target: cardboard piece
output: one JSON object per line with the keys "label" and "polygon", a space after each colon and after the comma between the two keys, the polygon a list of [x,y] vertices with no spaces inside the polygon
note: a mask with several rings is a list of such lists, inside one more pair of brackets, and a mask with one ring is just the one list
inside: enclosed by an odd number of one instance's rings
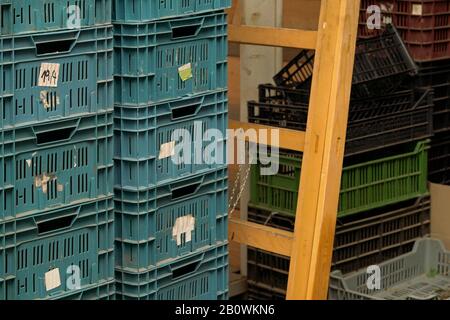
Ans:
{"label": "cardboard piece", "polygon": [[444,244],[449,251],[450,249],[450,186],[441,185],[437,184],[430,184],[431,200],[431,237],[441,240]]}

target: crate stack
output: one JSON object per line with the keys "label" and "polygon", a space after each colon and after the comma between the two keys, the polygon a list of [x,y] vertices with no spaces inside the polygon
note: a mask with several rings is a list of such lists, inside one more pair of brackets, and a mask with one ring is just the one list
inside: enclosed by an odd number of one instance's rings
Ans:
{"label": "crate stack", "polygon": [[[115,141],[114,152],[115,176],[114,180],[116,237],[116,290],[118,299],[163,300],[228,299],[227,187],[227,163],[219,159],[226,151],[226,133],[228,122],[227,75],[227,16],[223,10],[231,5],[231,0],[196,0],[178,1],[144,0],[115,0],[113,4],[115,85],[114,130]],[[210,132],[220,133],[215,142],[215,152],[208,152],[211,141]],[[178,147],[187,146],[183,151]]]}
{"label": "crate stack", "polygon": [[371,30],[367,29],[367,20],[372,13],[366,13],[367,8],[372,5],[377,5],[382,11],[382,22],[391,22],[395,25],[411,55],[419,67],[419,73],[416,80],[416,87],[434,88],[434,136],[432,140],[429,159],[429,180],[435,183],[450,184],[450,2],[446,0],[362,0],[361,5],[359,36],[363,38],[370,37],[383,31],[384,26],[380,29]]}
{"label": "crate stack", "polygon": [[45,1],[25,0],[21,1],[1,0],[0,5],[0,148],[0,300],[69,299],[111,299],[114,295],[113,180],[113,79],[112,75],[113,41],[111,18],[111,2],[107,0],[59,1]]}
{"label": "crate stack", "polygon": [[[356,52],[344,164],[341,186],[332,268],[346,274],[411,251],[416,240],[430,234],[430,201],[427,183],[427,171],[429,142],[433,134],[433,90],[429,88],[418,88],[414,86],[417,69],[395,28],[390,26],[379,36],[358,41]],[[306,130],[309,101],[315,52],[304,50],[274,77],[275,85],[260,85],[259,101],[249,101],[248,106],[249,122],[298,130]],[[290,231],[294,226],[301,167],[301,154],[280,150],[278,174],[266,176],[259,170],[274,157],[258,154],[258,164],[252,167],[250,189],[249,220]],[[248,249],[248,267],[249,297],[255,299],[284,299],[288,281],[289,258],[252,248]]]}

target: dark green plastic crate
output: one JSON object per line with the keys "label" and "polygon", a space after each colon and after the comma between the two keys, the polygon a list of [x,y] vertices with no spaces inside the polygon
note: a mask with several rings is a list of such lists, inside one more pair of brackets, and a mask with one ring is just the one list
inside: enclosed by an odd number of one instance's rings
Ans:
{"label": "dark green plastic crate", "polygon": [[0,222],[27,215],[37,214],[45,210],[76,204],[103,196],[109,196],[113,194],[113,118],[112,111],[88,116],[17,128],[0,130]]}
{"label": "dark green plastic crate", "polygon": [[[138,191],[173,182],[197,174],[203,173],[219,167],[225,163],[226,153],[226,131],[228,127],[228,103],[227,90],[217,90],[201,94],[143,106],[130,106],[116,105],[114,112],[114,140],[115,186],[119,188]],[[175,164],[172,157],[159,158],[161,147],[173,141],[177,142],[181,140],[173,136],[174,130],[183,129],[190,133],[192,151],[184,153],[183,163]],[[210,154],[206,148],[213,143],[204,139],[207,131],[212,129],[220,131],[223,139],[214,140],[218,150]],[[193,152],[197,146],[201,146],[201,153]],[[196,162],[196,156],[202,155],[202,161]]]}
{"label": "dark green plastic crate", "polygon": [[[165,20],[147,23],[122,23],[114,25],[114,50],[115,103],[119,105],[145,105],[165,100],[175,99],[195,94],[204,93],[211,90],[226,89],[228,85],[227,58],[228,52],[227,29],[227,17],[225,13],[220,12],[169,20]],[[183,81],[179,72],[179,68],[191,64],[192,77]]]}
{"label": "dark green plastic crate", "polygon": [[[131,272],[146,270],[172,262],[182,257],[194,255],[201,251],[227,241],[228,237],[228,194],[227,167],[165,185],[137,192],[119,188],[115,189],[116,255],[116,267]],[[173,234],[173,230],[177,223],[177,219],[182,218],[190,215],[195,219],[190,241],[187,240],[187,234],[182,232],[179,244]]]}
{"label": "dark green plastic crate", "polygon": [[228,280],[229,276],[228,257],[228,245],[227,244],[210,248],[193,256],[182,258],[178,260],[159,267],[139,272],[132,272],[125,270],[116,269],[116,276],[117,284],[116,291],[118,300],[228,300]]}
{"label": "dark green plastic crate", "polygon": [[231,0],[114,0],[113,5],[113,20],[116,22],[139,22],[148,21],[171,18],[176,18],[189,15],[214,11],[218,10],[222,10],[231,6]]}
{"label": "dark green plastic crate", "polygon": [[61,296],[54,299],[52,297],[48,300],[91,300],[95,301],[100,300],[115,300],[115,288],[116,284],[114,279],[106,281],[102,281],[101,284],[92,286],[79,290],[72,292],[67,293],[67,295]]}
{"label": "dark green plastic crate", "polygon": [[[418,143],[412,151],[405,153],[345,167],[342,175],[338,214],[340,217],[357,213],[418,197],[427,194],[428,154],[429,140]],[[270,176],[264,176],[260,174],[261,163],[252,166],[251,179],[251,194],[250,205],[256,208],[274,211],[291,216],[296,214],[297,201],[301,167],[301,159],[300,155],[281,153],[279,161],[280,166],[278,174]]]}
{"label": "dark green plastic crate", "polygon": [[[34,35],[23,35],[11,37],[0,37],[0,129],[7,128],[40,124],[60,119],[74,118],[91,114],[113,110],[113,26],[105,26],[78,30],[60,31]],[[59,72],[55,72],[53,79],[58,83],[40,83],[40,79],[45,78],[46,69],[44,64],[59,65]]]}
{"label": "dark green plastic crate", "polygon": [[[372,265],[377,265],[389,259],[394,258],[411,251],[416,240],[430,235],[431,205],[430,196],[400,203],[362,213],[341,218],[337,220],[331,270],[341,270],[345,275]],[[258,297],[263,300],[269,300],[282,296],[284,300],[288,281],[290,258],[258,249],[249,247],[248,252],[247,278],[250,292],[252,297]],[[249,208],[248,221],[292,232],[294,231],[295,217],[289,217],[261,210]],[[256,288],[261,289],[260,295],[256,295]],[[250,290],[252,286],[255,290]]]}
{"label": "dark green plastic crate", "polygon": [[[114,246],[114,223],[113,201],[112,197],[106,197],[101,199],[62,209],[44,212],[24,218],[19,218],[0,224],[0,300],[56,299],[79,294],[85,290],[113,280],[114,260],[113,250]],[[72,274],[67,274],[67,268],[72,265],[77,265],[80,269],[81,288],[72,290],[67,287],[67,279]],[[45,283],[45,275],[48,271],[58,268],[61,282],[59,287],[48,290]]]}
{"label": "dark green plastic crate", "polygon": [[[0,0],[0,35],[3,36],[64,30],[73,28],[78,26],[82,28],[98,26],[111,23],[111,13],[112,5],[111,0],[8,0]],[[79,24],[75,25],[73,24],[75,12],[71,6],[77,6],[79,10]]]}

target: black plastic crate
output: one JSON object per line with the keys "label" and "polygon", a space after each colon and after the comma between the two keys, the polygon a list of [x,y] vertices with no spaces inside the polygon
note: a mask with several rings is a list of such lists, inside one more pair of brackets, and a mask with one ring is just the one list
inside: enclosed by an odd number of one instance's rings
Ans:
{"label": "black plastic crate", "polygon": [[429,151],[429,181],[435,183],[441,184],[450,185],[450,132],[442,132],[444,133],[436,134],[433,138],[431,142],[431,147]]}
{"label": "black plastic crate", "polygon": [[[416,239],[430,235],[430,208],[431,204],[429,196],[407,203],[403,203],[356,216],[338,219],[335,236],[332,266],[332,270],[340,270],[346,274],[360,269],[398,256],[411,250]],[[254,286],[261,287],[275,295],[283,294],[287,287],[289,264],[289,258],[265,251],[248,247],[248,275],[249,287]],[[249,208],[249,221],[267,225],[292,232],[294,225],[294,219],[265,211]]]}
{"label": "black plastic crate", "polygon": [[434,92],[434,132],[437,133],[450,130],[450,59],[446,60],[424,63],[419,63],[419,73],[415,80],[415,87],[432,88]]}
{"label": "black plastic crate", "polygon": [[247,291],[248,300],[263,301],[277,301],[286,300],[286,292],[277,292],[277,289],[257,282],[249,281],[248,286],[248,293]]}
{"label": "black plastic crate", "polygon": [[[393,26],[389,26],[384,33],[380,36],[368,39],[361,39],[357,42],[353,75],[353,80],[352,95],[356,97],[363,97],[374,96],[390,92],[394,92],[404,81],[407,76],[418,74],[417,66],[409,54],[400,37],[397,31]],[[274,82],[279,86],[301,89],[308,89],[311,85],[314,66],[314,52],[309,50],[303,50],[274,77]]]}
{"label": "black plastic crate", "polygon": [[[349,121],[347,134],[346,151],[347,156],[426,139],[433,135],[433,89],[410,89],[374,98],[358,99],[353,99],[350,106]],[[270,85],[260,85],[259,90],[259,102],[252,101],[248,103],[248,116],[249,122],[304,131],[306,129],[309,101],[309,94],[307,90],[277,87]]]}

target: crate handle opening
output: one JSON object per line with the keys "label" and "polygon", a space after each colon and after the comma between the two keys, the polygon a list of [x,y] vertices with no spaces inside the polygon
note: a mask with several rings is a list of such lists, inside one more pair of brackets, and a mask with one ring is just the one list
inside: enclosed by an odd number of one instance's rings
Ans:
{"label": "crate handle opening", "polygon": [[202,25],[203,24],[195,24],[191,25],[183,26],[172,27],[172,39],[178,39],[191,37],[195,37],[198,33]]}
{"label": "crate handle opening", "polygon": [[75,40],[76,39],[69,39],[71,40],[51,41],[53,42],[43,43],[36,43],[36,49],[37,55],[53,54],[70,52],[72,47]]}
{"label": "crate handle opening", "polygon": [[36,55],[39,56],[46,55],[67,53],[71,51],[75,45],[79,36],[79,31],[73,32],[57,33],[49,38],[49,36],[46,37],[34,36],[33,39],[36,49]]}
{"label": "crate handle opening", "polygon": [[197,114],[202,105],[202,102],[194,101],[196,102],[190,103],[180,107],[174,108],[171,110],[172,114],[172,120],[176,120],[184,118],[191,117]]}
{"label": "crate handle opening", "polygon": [[77,216],[76,212],[75,214],[63,216],[64,217],[59,217],[55,219],[43,221],[41,222],[37,222],[38,232],[38,234],[40,234],[52,232],[68,228],[69,227],[73,224],[73,222]]}
{"label": "crate handle opening", "polygon": [[197,183],[191,184],[174,189],[172,189],[172,200],[174,200],[189,196],[195,194],[198,190],[201,184],[201,182],[199,182]]}
{"label": "crate handle opening", "polygon": [[185,276],[196,271],[198,268],[201,262],[201,260],[197,260],[199,261],[195,261],[188,264],[172,270],[172,279],[177,279]]}
{"label": "crate handle opening", "polygon": [[63,128],[51,131],[47,131],[38,133],[36,133],[36,138],[37,142],[35,142],[39,145],[58,142],[60,141],[69,140],[72,136],[77,127],[75,126],[76,127],[71,127]]}

